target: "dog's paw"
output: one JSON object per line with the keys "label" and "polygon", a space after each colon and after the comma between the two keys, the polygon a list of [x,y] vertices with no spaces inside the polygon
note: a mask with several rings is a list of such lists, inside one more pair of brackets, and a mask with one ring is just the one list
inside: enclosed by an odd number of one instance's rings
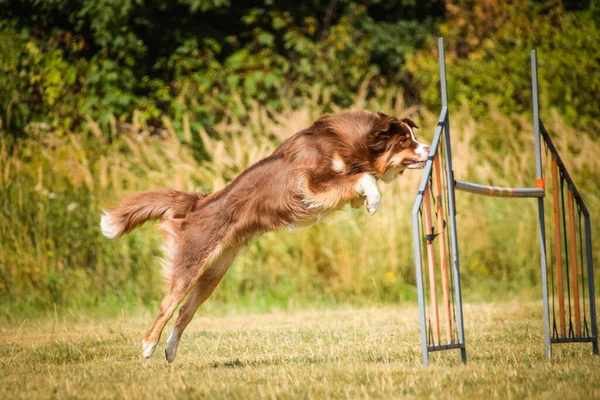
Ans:
{"label": "dog's paw", "polygon": [[372,215],[376,212],[379,206],[380,198],[380,194],[377,186],[375,177],[367,173],[365,173],[358,181],[355,188],[357,194],[366,197],[366,208],[368,212]]}
{"label": "dog's paw", "polygon": [[168,338],[165,350],[165,356],[166,360],[170,363],[175,359],[179,342],[178,332],[177,328],[174,328],[169,338]]}
{"label": "dog's paw", "polygon": [[376,213],[379,207],[380,199],[380,194],[378,193],[373,193],[372,195],[367,197],[366,202],[366,208],[370,215],[372,215]]}
{"label": "dog's paw", "polygon": [[157,344],[156,342],[150,343],[149,343],[144,340],[142,342],[142,346],[143,354],[144,358],[150,358],[152,355],[155,349]]}
{"label": "dog's paw", "polygon": [[165,357],[168,362],[168,363],[172,363],[174,360],[176,356],[176,348],[171,350],[167,348],[165,348]]}

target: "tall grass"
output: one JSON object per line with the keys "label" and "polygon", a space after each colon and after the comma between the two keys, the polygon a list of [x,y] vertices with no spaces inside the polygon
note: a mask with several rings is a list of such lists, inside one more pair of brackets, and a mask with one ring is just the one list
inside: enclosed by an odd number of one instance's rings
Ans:
{"label": "tall grass", "polygon": [[[100,209],[114,205],[121,196],[136,191],[163,187],[210,192],[221,188],[242,170],[272,152],[281,140],[313,122],[323,111],[316,99],[300,110],[287,107],[281,112],[240,104],[241,110],[210,130],[191,125],[187,116],[181,121],[164,121],[165,129],[157,133],[133,119],[129,124],[112,123],[110,132],[102,132],[93,121],[88,121],[89,132],[58,136],[38,127],[31,139],[13,144],[3,139],[0,150],[0,314],[44,312],[59,307],[107,310],[136,307],[160,301],[163,285],[159,276],[159,237],[149,225],[115,241],[102,238],[98,226]],[[380,210],[373,218],[363,210],[346,209],[315,226],[294,231],[273,232],[251,241],[238,257],[208,306],[258,309],[344,302],[358,303],[413,301],[415,297],[410,212],[421,175],[419,171],[408,171],[391,185],[381,185],[382,201]],[[536,208],[533,200],[489,199],[461,193],[457,197],[460,249],[466,298],[506,296],[506,287],[523,294],[539,286]],[[529,118],[517,115],[505,116],[492,108],[484,120],[475,121],[466,105],[451,112],[452,142],[456,178],[509,186],[534,186],[533,134]],[[599,143],[567,126],[555,113],[546,121],[566,162],[594,216],[600,208],[596,184],[600,176]],[[419,137],[430,141],[438,116],[423,108],[405,109],[393,92],[382,93],[377,100],[368,100],[362,91],[356,98],[355,108],[366,108],[415,118],[421,126]],[[193,154],[203,154],[207,161],[198,163]],[[596,222],[592,227],[595,238],[600,233]],[[178,136],[173,125],[182,127]]]}

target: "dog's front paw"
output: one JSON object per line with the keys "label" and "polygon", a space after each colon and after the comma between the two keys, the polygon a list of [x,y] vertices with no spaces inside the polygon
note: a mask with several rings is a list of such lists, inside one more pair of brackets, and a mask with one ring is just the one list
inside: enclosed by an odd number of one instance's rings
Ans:
{"label": "dog's front paw", "polygon": [[377,187],[375,177],[370,174],[366,173],[357,181],[356,187],[356,193],[362,196],[366,197],[366,207],[368,212],[372,215],[377,211],[379,205],[380,199],[380,194]]}
{"label": "dog's front paw", "polygon": [[378,209],[380,201],[380,195],[377,191],[377,193],[373,193],[372,195],[367,197],[366,202],[366,208],[368,212],[372,215],[376,213]]}

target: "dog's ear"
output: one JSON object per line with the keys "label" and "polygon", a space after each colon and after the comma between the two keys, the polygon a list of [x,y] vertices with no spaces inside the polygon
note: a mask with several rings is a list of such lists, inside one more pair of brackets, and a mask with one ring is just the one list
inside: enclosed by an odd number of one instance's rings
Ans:
{"label": "dog's ear", "polygon": [[401,133],[401,121],[394,117],[377,111],[378,118],[373,127],[372,132],[377,136],[390,136],[396,134]]}
{"label": "dog's ear", "polygon": [[409,127],[414,128],[419,128],[417,124],[415,122],[408,118],[403,118],[401,121],[407,124]]}
{"label": "dog's ear", "polygon": [[374,122],[370,132],[369,131],[367,143],[372,152],[378,153],[386,151],[393,142],[392,138],[393,138],[402,133],[402,127],[403,123],[395,117],[377,112],[378,119]]}

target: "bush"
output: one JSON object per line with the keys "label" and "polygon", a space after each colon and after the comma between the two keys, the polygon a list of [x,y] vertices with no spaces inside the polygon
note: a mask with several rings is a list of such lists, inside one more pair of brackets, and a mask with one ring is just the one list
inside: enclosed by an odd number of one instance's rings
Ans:
{"label": "bush", "polygon": [[[476,115],[482,115],[488,108],[488,99],[493,99],[503,113],[531,112],[531,84],[530,51],[537,48],[541,105],[541,111],[558,108],[569,124],[595,131],[600,114],[600,109],[596,106],[600,101],[600,58],[592,56],[600,53],[600,27],[592,12],[566,12],[562,6],[556,6],[551,2],[538,4],[523,0],[514,0],[510,2],[490,2],[486,0],[478,0],[473,3],[458,2],[449,8],[449,18],[439,29],[445,38],[450,102],[468,101]],[[439,107],[439,71],[436,51],[418,53],[407,65],[419,88],[423,103],[429,107]],[[434,49],[435,45],[431,40],[426,47]]]}
{"label": "bush", "polygon": [[[8,18],[0,25],[5,56],[0,63],[4,72],[0,97],[9,106],[0,111],[5,130],[12,135],[24,135],[27,122],[43,122],[62,132],[70,131],[89,116],[108,128],[111,116],[121,121],[130,120],[135,109],[138,118],[160,128],[164,114],[179,122],[187,114],[195,124],[211,125],[240,108],[239,104],[251,99],[280,110],[286,101],[296,102],[317,90],[325,103],[348,106],[361,83],[367,78],[376,78],[373,85],[380,85],[397,76],[407,53],[420,44],[433,24],[418,24],[444,12],[433,1],[417,6],[407,0],[399,0],[382,4],[375,0],[361,7],[351,2],[316,2],[295,4],[255,1],[233,7],[227,0],[185,0],[172,4],[164,2],[67,1],[59,0],[48,2],[21,0],[8,8]],[[407,39],[416,34],[416,38],[398,43],[387,33],[390,29]],[[400,16],[400,21],[387,21],[392,16]],[[176,124],[174,128],[181,135],[183,127]]]}

